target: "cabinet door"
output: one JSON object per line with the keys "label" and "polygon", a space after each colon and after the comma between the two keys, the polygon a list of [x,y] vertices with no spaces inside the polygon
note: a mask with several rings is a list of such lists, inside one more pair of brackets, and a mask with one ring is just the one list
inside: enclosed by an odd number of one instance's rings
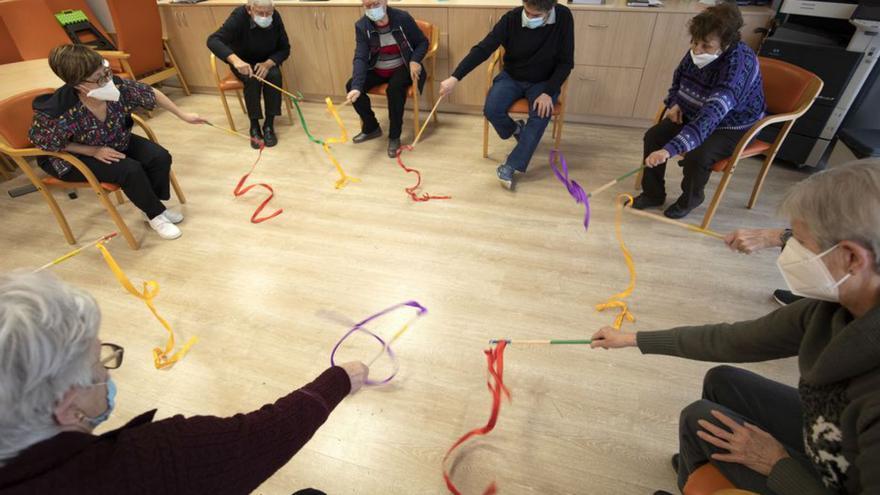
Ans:
{"label": "cabinet door", "polygon": [[[429,22],[435,26],[439,31],[439,46],[434,65],[434,70],[431,74],[431,63],[426,63],[425,68],[434,79],[434,83],[433,90],[427,83],[424,89],[426,93],[432,90],[435,94],[439,89],[439,82],[449,77],[451,71],[449,58],[448,43],[449,37],[447,8],[422,7],[420,8],[407,8],[406,10],[417,20]],[[420,108],[424,109],[429,105],[430,101],[426,94],[423,94]]]}
{"label": "cabinet door", "polygon": [[[469,52],[472,47],[486,36],[499,17],[495,9],[452,8],[448,10],[449,24],[449,66],[451,72]],[[485,98],[487,83],[487,67],[489,63],[485,62],[476,68],[463,80],[459,83],[450,99],[450,103],[466,105],[482,105]]]}
{"label": "cabinet door", "polygon": [[653,118],[666,95],[671,84],[674,72],[682,59],[689,52],[690,38],[687,28],[687,23],[692,16],[688,14],[658,14],[658,17],[640,88],[634,111],[634,117],[649,119]]}
{"label": "cabinet door", "polygon": [[160,9],[165,33],[176,60],[188,84],[194,88],[208,89],[216,86],[210,67],[210,52],[206,46],[207,34],[215,30],[216,24],[210,9],[202,6],[182,6],[160,5]]}
{"label": "cabinet door", "polygon": [[644,67],[657,14],[637,12],[614,12],[578,11],[574,13],[575,31],[575,64],[640,68]]}
{"label": "cabinet door", "polygon": [[330,78],[330,69],[326,56],[324,31],[319,9],[312,7],[288,6],[275,6],[284,22],[291,45],[291,56],[282,66],[288,89],[312,95],[320,95],[331,94],[332,86]]}
{"label": "cabinet door", "polygon": [[577,114],[584,114],[617,117],[632,117],[633,109],[642,75],[642,69],[589,66],[581,66],[577,65],[574,69],[569,79],[568,98],[568,111]]}
{"label": "cabinet door", "polygon": [[323,30],[326,49],[326,59],[329,71],[331,85],[325,89],[324,94],[341,96],[346,94],[345,85],[352,75],[352,60],[354,55],[356,42],[355,35],[355,23],[363,14],[363,9],[358,7],[343,6],[320,8],[319,14],[320,20],[319,25]]}

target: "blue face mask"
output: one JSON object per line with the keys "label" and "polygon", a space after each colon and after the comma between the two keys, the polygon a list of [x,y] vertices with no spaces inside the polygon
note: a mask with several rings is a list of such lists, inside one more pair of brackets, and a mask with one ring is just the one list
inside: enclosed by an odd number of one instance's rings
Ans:
{"label": "blue face mask", "polygon": [[370,9],[366,9],[365,14],[369,19],[375,22],[382,20],[385,16],[385,8],[381,5]]}
{"label": "blue face mask", "polygon": [[272,15],[268,16],[254,16],[254,21],[259,27],[264,28],[268,28],[272,23]]}
{"label": "blue face mask", "polygon": [[107,393],[106,399],[108,406],[106,410],[98,416],[91,418],[86,418],[92,427],[96,427],[107,420],[115,407],[115,400],[117,389],[111,377],[106,383]]}
{"label": "blue face mask", "polygon": [[522,18],[524,26],[530,29],[536,29],[544,25],[545,21],[545,17],[543,16],[535,18],[531,18],[527,16],[524,9],[522,12]]}

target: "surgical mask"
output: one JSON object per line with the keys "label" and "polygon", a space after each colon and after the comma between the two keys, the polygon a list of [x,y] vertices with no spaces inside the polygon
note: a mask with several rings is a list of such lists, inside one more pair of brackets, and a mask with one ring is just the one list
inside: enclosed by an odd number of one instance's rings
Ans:
{"label": "surgical mask", "polygon": [[112,378],[108,378],[108,381],[106,382],[107,392],[106,400],[108,405],[107,409],[102,413],[95,417],[86,417],[86,418],[92,427],[96,427],[108,419],[115,406],[115,401],[117,390],[115,383]]}
{"label": "surgical mask", "polygon": [[371,21],[377,22],[381,20],[385,17],[385,8],[381,5],[373,8],[366,9],[365,14]]}
{"label": "surgical mask", "polygon": [[839,286],[850,278],[851,274],[847,274],[840,280],[836,281],[821,258],[839,246],[836,245],[819,254],[815,254],[805,247],[794,237],[787,241],[785,248],[777,260],[777,265],[792,293],[804,297],[839,303]]}
{"label": "surgical mask", "polygon": [[272,23],[272,15],[268,16],[253,16],[254,21],[259,27],[264,28],[268,28]]}
{"label": "surgical mask", "polygon": [[690,55],[693,62],[697,67],[701,69],[712,62],[716,60],[721,54],[708,54],[710,53],[697,54],[692,50],[690,50]]}
{"label": "surgical mask", "polygon": [[530,29],[535,29],[540,27],[544,25],[545,21],[545,17],[543,16],[535,18],[531,18],[527,16],[527,15],[524,9],[522,12],[522,19],[524,26]]}
{"label": "surgical mask", "polygon": [[95,89],[90,90],[87,94],[88,97],[94,98],[99,100],[117,102],[120,97],[120,92],[111,79],[105,84]]}

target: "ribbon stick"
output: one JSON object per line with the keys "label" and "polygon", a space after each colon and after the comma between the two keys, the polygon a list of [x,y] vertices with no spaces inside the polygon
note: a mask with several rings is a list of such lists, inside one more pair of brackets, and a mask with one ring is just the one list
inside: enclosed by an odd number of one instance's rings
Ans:
{"label": "ribbon stick", "polygon": [[[357,323],[343,335],[341,339],[335,344],[331,352],[330,361],[332,366],[336,366],[336,354],[343,342],[354,334],[359,331],[366,333],[382,345],[382,350],[370,360],[367,366],[371,365],[382,355],[386,353],[393,364],[393,372],[387,377],[380,380],[367,379],[364,383],[370,386],[382,385],[391,381],[396,375],[399,370],[399,363],[397,358],[390,346],[412,327],[412,323],[427,313],[427,309],[414,300],[397,304],[372,315],[365,319]],[[387,342],[379,335],[364,327],[368,323],[374,320],[403,307],[411,307],[417,309],[417,313],[398,330]]]}
{"label": "ribbon stick", "polygon": [[[564,155],[554,149],[550,153],[550,164],[553,171],[556,176],[566,187],[571,197],[579,204],[584,204],[585,208],[585,214],[583,224],[586,232],[589,226],[591,211],[589,196],[576,181],[569,179],[568,168]],[[556,156],[558,155],[562,170],[560,171],[556,166]]]}
{"label": "ribbon stick", "polygon": [[508,345],[587,345],[591,344],[592,340],[588,339],[569,340],[557,339],[551,339],[547,340],[543,339],[532,340],[520,339],[493,339],[488,342],[491,344],[497,344],[504,341]]}
{"label": "ribbon stick", "polygon": [[117,236],[117,232],[113,232],[88,244],[78,248],[34,270],[34,273],[39,272],[63,262],[79,254],[86,249],[108,241]]}
{"label": "ribbon stick", "polygon": [[436,199],[436,200],[451,199],[451,196],[442,196],[432,195],[426,192],[424,192],[420,195],[415,192],[421,187],[421,173],[416,169],[407,167],[401,159],[402,151],[412,151],[414,148],[410,145],[403,145],[397,150],[396,157],[398,165],[407,173],[412,173],[416,174],[417,182],[413,186],[405,188],[405,192],[410,196],[413,201],[420,202],[425,202]]}
{"label": "ribbon stick", "polygon": [[624,321],[634,322],[636,317],[629,311],[628,307],[624,299],[630,296],[635,288],[637,275],[631,254],[624,242],[622,235],[622,216],[625,205],[631,203],[633,200],[632,196],[627,194],[620,194],[617,198],[617,208],[615,224],[615,231],[618,242],[630,275],[630,281],[626,289],[619,293],[612,295],[607,301],[596,306],[596,310],[600,312],[608,309],[617,308],[619,311],[612,326],[618,330],[622,327]]}
{"label": "ribbon stick", "polygon": [[[437,100],[428,116],[418,132],[411,146],[413,148],[415,148],[428,124],[438,108],[441,102],[445,95],[441,95]],[[415,85],[412,87],[416,87]]]}
{"label": "ribbon stick", "polygon": [[260,77],[253,73],[249,76],[273,88],[286,95],[295,101],[304,99],[301,94],[295,95],[280,87],[270,82],[265,79]]}
{"label": "ribbon stick", "polygon": [[160,316],[152,301],[159,294],[159,284],[155,281],[143,281],[143,291],[137,290],[104,245],[99,242],[96,246],[100,251],[106,263],[124,289],[132,295],[143,301],[155,317],[168,332],[168,339],[164,349],[158,347],[153,349],[154,363],[156,369],[166,368],[171,366],[182,358],[197,341],[197,337],[192,337],[174,354],[170,355],[175,346],[175,334],[168,322]]}
{"label": "ribbon stick", "polygon": [[625,210],[634,215],[647,218],[672,225],[719,239],[724,240],[726,236],[711,230],[702,228],[698,226],[679,221],[644,211],[635,209],[631,207],[626,207]]}
{"label": "ribbon stick", "polygon": [[297,101],[302,99],[302,95],[297,96],[284,92],[289,96],[295,107],[302,125],[303,129],[309,140],[316,144],[320,144],[341,177],[335,183],[335,189],[340,189],[351,182],[360,182],[360,179],[347,175],[331,151],[330,144],[340,144],[348,141],[348,137],[347,132],[337,111],[330,98],[328,96],[325,100],[328,110],[331,114],[339,127],[341,134],[339,138],[330,138],[323,140],[314,137],[310,132],[301,109]]}
{"label": "ribbon stick", "polygon": [[639,172],[646,167],[642,165],[614,179],[594,190],[587,195],[588,197],[592,197],[597,195],[612,187],[620,182],[624,179],[629,177]]}
{"label": "ribbon stick", "polygon": [[[494,429],[499,415],[502,396],[506,396],[510,401],[510,394],[503,382],[503,355],[507,342],[501,339],[494,348],[484,350],[487,360],[489,377],[488,386],[492,399],[492,406],[489,419],[485,426],[473,429],[462,436],[449,448],[442,462],[444,480],[449,491],[455,495],[462,495],[451,479],[450,475],[446,469],[447,460],[456,449],[473,437],[486,435]],[[493,482],[483,491],[484,495],[490,495],[497,492],[497,485]]]}

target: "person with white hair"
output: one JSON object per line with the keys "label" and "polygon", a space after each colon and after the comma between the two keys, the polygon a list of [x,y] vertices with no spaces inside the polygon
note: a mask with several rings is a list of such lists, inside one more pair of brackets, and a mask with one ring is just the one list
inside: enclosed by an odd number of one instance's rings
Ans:
{"label": "person with white hair", "polygon": [[805,298],[756,320],[685,327],[662,331],[627,333],[605,327],[594,334],[591,347],[609,349],[637,346],[643,354],[661,354],[711,362],[755,362],[798,356],[800,377],[797,389],[732,366],[713,367],[704,378],[702,399],[684,408],[679,421],[679,453],[671,458],[681,489],[695,469],[709,462],[737,487],[765,495],[880,494],[880,282],[880,160],[854,162],[815,174],[791,188],[780,209],[790,220],[793,234],[776,262],[792,292]]}
{"label": "person with white hair", "polygon": [[[278,142],[274,127],[274,118],[281,114],[281,93],[250,76],[254,75],[277,86],[282,87],[281,64],[290,57],[290,43],[281,16],[274,8],[272,0],[248,0],[247,4],[234,9],[222,26],[207,39],[207,46],[216,56],[230,65],[232,71],[244,85],[244,98],[250,122],[251,147],[257,149],[261,140],[269,147],[275,146]],[[261,129],[259,120],[264,118],[260,103],[261,93],[265,104],[265,120]]]}
{"label": "person with white hair", "polygon": [[[156,409],[138,416],[119,429],[96,435],[93,430],[110,416],[115,406],[116,387],[109,371],[122,365],[123,348],[99,341],[100,313],[97,303],[89,294],[66,284],[47,273],[18,273],[0,276],[0,494],[26,494],[213,494],[250,494],[303,447],[344,397],[359,390],[368,374],[367,366],[358,362],[331,367],[307,385],[255,411],[224,418],[211,416],[173,417],[153,422]],[[311,489],[301,493],[321,493]]]}

